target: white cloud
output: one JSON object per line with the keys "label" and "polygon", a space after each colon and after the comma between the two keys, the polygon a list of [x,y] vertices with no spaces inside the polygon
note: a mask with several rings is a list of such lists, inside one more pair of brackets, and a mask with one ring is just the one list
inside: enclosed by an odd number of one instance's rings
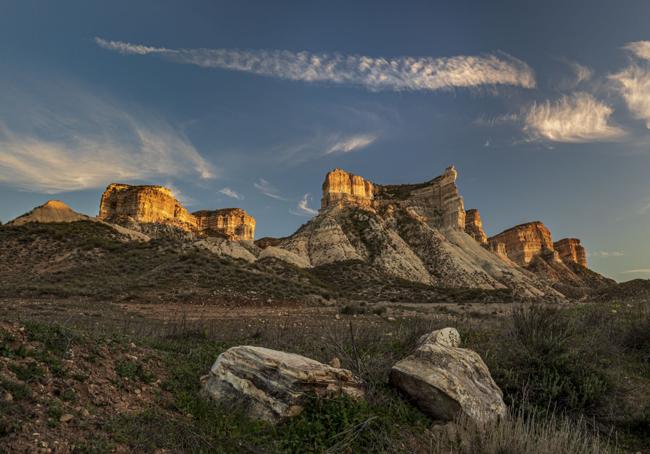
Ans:
{"label": "white cloud", "polygon": [[650,60],[650,41],[638,41],[636,42],[632,42],[625,44],[624,48],[629,51],[638,58],[646,60]]}
{"label": "white cloud", "polygon": [[625,253],[618,251],[597,251],[592,253],[588,255],[595,257],[623,257]]}
{"label": "white cloud", "polygon": [[158,183],[169,178],[214,178],[216,171],[200,154],[184,134],[163,120],[131,106],[127,108],[68,81],[49,79],[0,81],[0,182],[24,191],[56,193],[102,187],[112,182],[148,181]]}
{"label": "white cloud", "polygon": [[566,64],[567,63],[574,73],[575,78],[574,85],[577,85],[583,82],[589,81],[593,76],[593,70],[590,68],[574,61],[566,60]]}
{"label": "white cloud", "polygon": [[375,142],[378,138],[374,135],[370,134],[362,134],[358,135],[354,135],[343,138],[335,143],[326,150],[324,154],[343,153],[347,153],[359,150],[364,148]]}
{"label": "white cloud", "polygon": [[256,182],[254,183],[254,187],[260,191],[264,195],[271,198],[278,200],[286,201],[287,199],[279,195],[279,191],[272,185],[266,180],[261,178]]}
{"label": "white cloud", "polygon": [[639,269],[632,269],[621,272],[621,274],[650,274],[650,268],[643,268]]}
{"label": "white cloud", "polygon": [[309,204],[311,200],[311,195],[307,193],[302,198],[297,205],[296,210],[290,210],[290,213],[295,215],[302,216],[313,216],[318,214],[318,210],[310,207]]}
{"label": "white cloud", "polygon": [[628,108],[635,118],[645,121],[646,127],[650,129],[650,69],[647,64],[641,65],[632,62],[630,65],[619,72],[610,76],[610,78],[614,83],[616,88],[625,101]]}
{"label": "white cloud", "polygon": [[228,187],[224,187],[218,192],[228,197],[240,200],[244,199],[243,195]]}
{"label": "white cloud", "polygon": [[622,129],[608,123],[613,112],[612,108],[596,99],[588,93],[579,92],[569,96],[563,96],[558,100],[553,102],[549,101],[532,105],[524,116],[524,130],[534,139],[544,139],[552,141],[574,143],[600,141],[611,141],[621,137],[626,133]]}
{"label": "white cloud", "polygon": [[371,90],[425,90],[429,91],[462,87],[477,87],[487,85],[509,85],[533,88],[536,84],[533,70],[524,62],[504,53],[475,56],[459,56],[443,58],[419,57],[405,57],[387,58],[356,55],[326,54],[280,50],[198,49],[170,49],[95,38],[97,44],[103,48],[121,53],[138,55],[157,54],[177,63],[190,64],[202,67],[226,69],[291,80],[359,85]]}

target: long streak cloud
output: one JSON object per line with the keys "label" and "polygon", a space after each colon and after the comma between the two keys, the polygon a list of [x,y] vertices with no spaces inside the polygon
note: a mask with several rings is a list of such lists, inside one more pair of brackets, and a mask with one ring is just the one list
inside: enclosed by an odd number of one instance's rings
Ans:
{"label": "long streak cloud", "polygon": [[117,41],[111,41],[96,37],[95,41],[101,48],[127,55],[140,55],[157,54],[177,63],[246,72],[270,77],[307,82],[324,82],[362,86],[373,91],[400,91],[423,90],[428,91],[496,85],[507,85],[533,88],[536,84],[533,70],[524,62],[504,53],[490,54],[478,56],[457,56],[445,58],[411,57],[381,58],[357,55],[327,54],[271,50],[205,49],[171,49]]}

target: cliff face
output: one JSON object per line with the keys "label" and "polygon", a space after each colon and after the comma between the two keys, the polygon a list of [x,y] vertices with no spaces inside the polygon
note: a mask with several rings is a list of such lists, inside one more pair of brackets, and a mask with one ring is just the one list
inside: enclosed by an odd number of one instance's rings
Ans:
{"label": "cliff face", "polygon": [[587,268],[587,261],[585,248],[580,244],[580,240],[575,238],[565,238],[567,239],[562,239],[554,243],[554,247],[564,262],[575,263]]}
{"label": "cliff face", "polygon": [[359,176],[347,172],[341,169],[337,168],[327,174],[323,186],[323,196],[321,202],[321,207],[326,208],[333,205],[346,202],[361,205],[370,206],[374,196],[374,185],[370,182]]}
{"label": "cliff face", "polygon": [[210,230],[218,232],[224,235],[229,239],[234,240],[254,240],[254,235],[256,222],[254,218],[241,209],[237,208],[228,208],[209,211],[205,210],[192,213],[196,219],[199,230],[204,231]]}
{"label": "cliff face", "polygon": [[115,224],[131,226],[135,224],[154,224],[169,228],[176,228],[186,232],[202,235],[208,235],[212,232],[217,232],[232,240],[250,240],[254,239],[255,220],[244,211],[236,208],[210,211],[202,211],[192,214],[187,211],[175,198],[170,190],[162,186],[135,186],[123,184],[110,184],[102,196],[100,204],[99,219]]}
{"label": "cliff face", "polygon": [[442,175],[425,183],[400,185],[379,185],[340,169],[335,169],[327,174],[323,186],[322,210],[337,206],[354,206],[378,210],[391,206],[409,210],[413,215],[417,216],[432,227],[464,231],[465,227],[465,213],[463,199],[459,194],[455,183],[457,176],[455,168],[451,165]]}
{"label": "cliff face", "polygon": [[197,227],[196,219],[177,201],[170,190],[162,186],[134,186],[122,184],[110,184],[101,197],[99,218],[108,222],[121,223],[128,219],[138,223],[152,223],[169,224],[187,231],[194,231]]}
{"label": "cliff face", "polygon": [[493,249],[498,249],[501,242],[505,247],[505,251],[509,259],[521,266],[526,266],[537,256],[547,251],[554,251],[553,243],[550,231],[540,221],[536,221],[513,227],[495,236],[489,238],[489,243]]}
{"label": "cliff face", "polygon": [[474,238],[478,242],[482,244],[487,244],[487,237],[483,229],[483,226],[479,211],[476,209],[471,209],[466,211],[465,224],[465,232]]}

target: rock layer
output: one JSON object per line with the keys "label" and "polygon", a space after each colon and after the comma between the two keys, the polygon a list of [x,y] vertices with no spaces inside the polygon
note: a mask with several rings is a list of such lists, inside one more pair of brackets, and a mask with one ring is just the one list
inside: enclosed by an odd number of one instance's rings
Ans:
{"label": "rock layer", "polygon": [[485,423],[506,416],[507,408],[504,404],[501,391],[492,378],[489,370],[479,355],[471,350],[460,348],[460,334],[453,328],[446,328],[421,337],[419,346],[413,354],[395,364],[390,371],[390,383],[403,392],[424,412],[439,420],[452,421],[463,414],[478,423]]}
{"label": "rock layer", "polygon": [[130,226],[134,224],[158,224],[175,228],[195,234],[208,235],[216,233],[232,240],[254,240],[255,220],[243,210],[236,208],[232,208],[209,211],[200,211],[192,214],[187,211],[168,188],[149,185],[135,186],[123,184],[110,184],[101,197],[99,219],[112,223]]}
{"label": "rock layer", "polygon": [[476,209],[471,209],[466,211],[465,224],[465,232],[474,238],[478,242],[482,244],[487,244],[487,236],[484,231],[482,222],[479,211]]}
{"label": "rock layer", "polygon": [[323,186],[322,210],[335,206],[346,206],[369,207],[375,209],[380,209],[388,205],[396,205],[403,209],[407,209],[433,227],[460,230],[465,230],[465,212],[462,198],[459,194],[455,184],[457,173],[454,167],[450,166],[438,177],[425,183],[398,185],[379,185],[337,168],[327,174]]}
{"label": "rock layer", "polygon": [[194,212],[193,214],[197,221],[199,231],[213,231],[221,233],[231,240],[254,240],[254,235],[256,222],[254,218],[241,209],[237,208],[228,208],[210,211],[205,210]]}
{"label": "rock layer", "polygon": [[328,398],[344,395],[357,399],[364,396],[363,382],[349,370],[333,367],[303,356],[254,346],[239,346],[231,348],[220,355],[212,367],[208,376],[202,379],[204,392],[214,400],[227,405],[241,405],[250,418],[276,423],[286,418],[296,416],[303,410],[303,406],[309,395]]}
{"label": "rock layer", "polygon": [[554,250],[551,232],[540,221],[534,221],[513,227],[493,237],[489,238],[489,243],[493,249],[497,250],[500,248],[499,244],[503,244],[508,258],[520,266],[526,266],[537,256],[545,252]]}
{"label": "rock layer", "polygon": [[586,268],[587,266],[587,261],[585,248],[580,244],[580,240],[575,238],[566,238],[558,241],[553,244],[554,248],[559,254],[562,260],[566,263],[575,263]]}
{"label": "rock layer", "polygon": [[[562,296],[545,283],[508,260],[504,260],[491,252],[465,233],[465,213],[462,200],[455,185],[457,173],[452,166],[440,176],[424,184],[383,186],[354,177],[339,169],[329,173],[324,183],[323,206],[318,214],[291,236],[273,243],[275,247],[288,251],[312,268],[343,261],[363,261],[392,276],[433,286],[449,288],[477,288],[492,290],[510,288],[517,297],[545,297],[562,300]],[[372,188],[372,198],[368,196],[367,188]]]}
{"label": "rock layer", "polygon": [[108,222],[119,223],[130,221],[138,223],[154,223],[169,224],[187,231],[197,231],[197,221],[176,199],[168,188],[150,185],[134,186],[123,184],[110,184],[102,195],[100,205],[99,218]]}

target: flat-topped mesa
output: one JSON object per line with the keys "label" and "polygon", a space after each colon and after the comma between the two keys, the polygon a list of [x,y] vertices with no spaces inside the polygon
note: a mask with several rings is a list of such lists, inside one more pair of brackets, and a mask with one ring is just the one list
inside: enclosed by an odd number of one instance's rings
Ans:
{"label": "flat-topped mesa", "polygon": [[336,205],[354,205],[363,207],[378,208],[392,204],[408,209],[430,225],[437,228],[449,228],[463,231],[465,227],[465,213],[463,199],[459,194],[455,183],[457,176],[456,169],[452,166],[447,168],[443,174],[427,182],[418,184],[388,185],[379,185],[340,169],[336,169],[328,173],[323,184],[323,195],[321,209]]}
{"label": "flat-topped mesa", "polygon": [[587,261],[585,248],[580,244],[580,240],[575,238],[565,238],[553,243],[555,249],[565,263],[575,263],[587,268]]}
{"label": "flat-topped mesa", "polygon": [[337,168],[327,173],[322,187],[323,191],[323,196],[321,202],[321,208],[326,208],[329,206],[341,203],[347,203],[359,205],[370,206],[374,197],[373,184],[362,177],[349,173],[339,168]]}
{"label": "flat-topped mesa", "polygon": [[[545,253],[554,251],[553,243],[551,233],[540,221],[535,221],[515,226],[488,239],[490,249],[497,251],[502,251],[504,247],[508,258],[520,266],[526,266],[536,257]],[[505,245],[500,247],[499,244]]]}
{"label": "flat-topped mesa", "polygon": [[471,209],[466,211],[465,224],[465,232],[474,238],[478,242],[482,244],[488,244],[487,236],[484,231],[482,222],[480,214],[477,209]]}
{"label": "flat-topped mesa", "polygon": [[215,231],[224,235],[229,239],[234,240],[254,240],[254,235],[256,222],[254,218],[241,209],[237,208],[227,208],[215,210],[203,210],[192,213],[196,219],[199,230],[205,232]]}
{"label": "flat-topped mesa", "polygon": [[162,186],[150,185],[143,185],[135,186],[124,184],[110,184],[102,195],[100,205],[99,218],[106,221],[118,223],[130,220],[140,223],[157,223],[170,224],[187,231],[195,231],[197,227],[196,219],[176,200],[171,190]]}
{"label": "flat-topped mesa", "polygon": [[220,234],[231,240],[254,240],[255,220],[242,209],[232,208],[189,213],[174,196],[171,190],[162,186],[143,185],[137,186],[122,184],[110,184],[102,195],[100,206],[99,219],[116,224],[162,224],[169,225],[194,234],[209,235],[216,233]]}

